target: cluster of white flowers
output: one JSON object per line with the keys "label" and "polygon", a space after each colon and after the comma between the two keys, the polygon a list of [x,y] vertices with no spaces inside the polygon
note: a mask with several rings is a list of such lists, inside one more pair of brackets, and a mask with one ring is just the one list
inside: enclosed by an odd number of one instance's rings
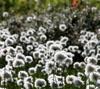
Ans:
{"label": "cluster of white flowers", "polygon": [[[67,33],[70,34],[72,33],[68,32],[69,26],[67,26],[67,24],[63,22],[56,25],[52,23],[52,19],[45,17],[44,16],[43,22],[45,22],[45,24],[41,22],[41,19],[34,15],[31,16],[28,16],[24,18],[24,23],[21,28],[16,28],[17,24],[13,25],[12,26],[10,22],[11,29],[9,26],[9,23],[7,28],[4,24],[0,26],[0,65],[1,65],[3,61],[4,65],[4,66],[0,68],[0,85],[1,89],[15,89],[13,88],[20,89],[76,89],[80,88],[85,89],[100,89],[100,67],[99,63],[100,59],[100,41],[99,37],[100,29],[98,30],[98,34],[94,32],[83,30],[80,31],[80,35],[76,43],[78,44],[74,44],[70,41],[72,41],[72,38],[68,35],[67,37]],[[7,17],[10,15],[6,12],[4,12],[2,16]],[[92,12],[96,10],[96,8],[92,8]],[[54,19],[59,19],[55,17]],[[72,29],[74,29],[73,27],[72,25]],[[73,17],[76,18],[76,16]],[[22,19],[22,17],[19,18]]]}

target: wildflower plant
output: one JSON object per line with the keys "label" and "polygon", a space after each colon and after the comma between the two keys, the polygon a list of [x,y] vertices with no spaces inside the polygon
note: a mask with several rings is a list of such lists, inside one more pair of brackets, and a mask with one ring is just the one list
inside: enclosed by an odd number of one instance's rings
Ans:
{"label": "wildflower plant", "polygon": [[[75,0],[72,5],[73,6],[67,6],[64,8],[58,8],[58,10],[55,10],[55,8],[50,8],[46,9],[43,11],[35,12],[34,14],[19,16],[16,15],[9,18],[9,19],[5,20],[1,23],[0,24],[0,89],[55,89],[99,89],[100,87],[100,32],[100,11],[99,9],[88,4],[83,8],[80,7],[81,2],[80,4],[77,0]],[[10,16],[10,13],[5,12],[4,11],[3,16],[5,18]],[[36,0],[37,4],[39,5],[40,1]]]}

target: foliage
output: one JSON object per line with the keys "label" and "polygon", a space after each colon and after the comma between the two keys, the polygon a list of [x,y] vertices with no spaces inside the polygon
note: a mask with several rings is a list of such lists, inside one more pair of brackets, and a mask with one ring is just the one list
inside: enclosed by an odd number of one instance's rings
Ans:
{"label": "foliage", "polygon": [[[73,1],[74,0],[0,0],[0,19],[3,19],[3,17],[1,17],[3,12],[6,11],[10,12],[11,14],[13,9],[14,11],[15,9],[16,14],[22,14],[35,11],[35,10],[39,10],[40,8],[40,10],[45,9],[50,6],[57,6],[55,7],[56,9],[60,6],[63,7],[67,6],[71,6]],[[77,0],[79,1],[79,5],[81,8],[87,3],[83,3],[89,1],[90,2],[92,6],[98,6],[99,8],[99,4],[98,4],[100,1],[98,0]]]}

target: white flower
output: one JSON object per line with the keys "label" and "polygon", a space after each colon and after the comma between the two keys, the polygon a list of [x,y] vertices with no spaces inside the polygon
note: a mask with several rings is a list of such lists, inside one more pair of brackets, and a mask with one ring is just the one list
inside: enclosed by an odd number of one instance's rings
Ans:
{"label": "white flower", "polygon": [[3,12],[3,16],[2,14],[3,17],[8,17],[9,15],[9,13],[7,12]]}
{"label": "white flower", "polygon": [[25,62],[28,63],[32,63],[33,62],[33,58],[30,56],[26,56],[25,58]]}
{"label": "white flower", "polygon": [[67,26],[64,24],[60,24],[59,27],[60,30],[64,32],[65,30],[66,32]]}
{"label": "white flower", "polygon": [[32,22],[33,18],[31,16],[26,18],[28,19],[25,21],[29,22]]}
{"label": "white flower", "polygon": [[20,36],[20,42],[26,43],[27,41],[28,43],[28,38],[25,36]]}
{"label": "white flower", "polygon": [[18,78],[23,78],[21,79],[28,77],[28,73],[25,71],[19,71],[18,74]]}
{"label": "white flower", "polygon": [[41,26],[39,28],[39,32],[46,33],[47,32],[46,29]]}
{"label": "white flower", "polygon": [[58,74],[62,74],[63,73],[63,69],[61,68],[57,68],[57,72]]}
{"label": "white flower", "polygon": [[33,84],[28,82],[24,82],[24,88],[27,89],[33,89]]}
{"label": "white flower", "polygon": [[24,80],[20,79],[18,80],[17,81],[17,85],[19,86],[23,85],[23,81]]}
{"label": "white flower", "polygon": [[77,78],[73,75],[68,75],[66,78],[66,83],[68,84],[72,84],[74,80],[74,78]]}
{"label": "white flower", "polygon": [[91,74],[90,72],[89,78],[91,82],[95,82],[100,78],[100,74],[97,72],[92,72]]}
{"label": "white flower", "polygon": [[52,72],[52,69],[53,71],[56,67],[56,66],[55,62],[51,61],[47,61],[45,65],[45,70],[48,74]]}
{"label": "white flower", "polygon": [[[8,85],[8,84],[7,80],[1,80],[1,85],[4,85],[2,86],[7,85]],[[4,87],[3,89],[5,89]]]}
{"label": "white flower", "polygon": [[28,36],[30,37],[28,38],[30,42],[31,43],[36,41],[36,38],[32,36]]}
{"label": "white flower", "polygon": [[81,78],[82,76],[83,78],[84,74],[80,72],[79,73],[78,71],[77,76]]}
{"label": "white flower", "polygon": [[30,36],[34,34],[34,30],[33,29],[29,29],[26,34],[28,35],[26,36]]}
{"label": "white flower", "polygon": [[80,64],[80,68],[85,68],[86,65],[85,62],[80,62],[79,66]]}
{"label": "white flower", "polygon": [[28,71],[30,75],[32,75],[36,73],[36,68],[35,67],[31,67],[31,69],[30,67]]}
{"label": "white flower", "polygon": [[86,89],[95,89],[95,86],[93,85],[88,85],[87,84]]}
{"label": "white flower", "polygon": [[95,12],[97,9],[97,7],[92,7],[91,10],[93,12]]}
{"label": "white flower", "polygon": [[98,63],[98,60],[94,57],[88,57],[87,59],[87,63],[96,64]]}
{"label": "white flower", "polygon": [[43,79],[38,78],[38,79],[35,80],[35,87],[38,88],[42,88],[46,86],[46,81]]}
{"label": "white flower", "polygon": [[44,34],[40,36],[40,40],[44,42],[45,41],[47,40],[46,34],[45,36]]}
{"label": "white flower", "polygon": [[77,78],[75,78],[73,82],[75,85],[75,86],[79,88],[83,85],[84,85],[84,83],[81,79]]}
{"label": "white flower", "polygon": [[16,52],[15,47],[14,49],[11,45],[10,47],[7,47],[7,49],[10,55],[15,56],[16,54]]}
{"label": "white flower", "polygon": [[59,63],[61,63],[65,62],[65,61],[67,57],[64,51],[60,51],[56,52],[54,56],[54,60]]}
{"label": "white flower", "polygon": [[11,71],[6,70],[4,69],[1,74],[1,78],[4,80],[10,80],[12,78],[12,74]]}
{"label": "white flower", "polygon": [[49,48],[51,50],[58,51],[56,50],[61,50],[62,48],[61,44],[51,44]]}
{"label": "white flower", "polygon": [[35,51],[34,53],[33,51],[33,56],[35,59],[39,58],[39,51]]}
{"label": "white flower", "polygon": [[65,37],[61,37],[60,41],[63,43],[67,43],[69,39],[68,37],[64,36]]}
{"label": "white flower", "polygon": [[50,45],[54,44],[54,41],[52,39],[51,41],[47,41],[46,43],[46,47],[49,48],[50,46]]}
{"label": "white flower", "polygon": [[22,60],[16,59],[13,61],[13,67],[23,67],[25,64],[26,63]]}
{"label": "white flower", "polygon": [[75,69],[80,68],[80,63],[79,62],[75,62],[73,66],[73,68],[77,68]]}
{"label": "white flower", "polygon": [[73,63],[73,59],[71,58],[67,58],[65,62],[67,66],[71,65]]}
{"label": "white flower", "polygon": [[97,60],[100,60],[100,54],[98,52],[96,55]]}
{"label": "white flower", "polygon": [[24,51],[22,46],[18,46],[17,44],[16,48],[16,52],[19,53],[23,53]]}
{"label": "white flower", "polygon": [[13,62],[13,57],[9,55],[6,55],[6,61],[9,62],[7,61],[12,60]]}
{"label": "white flower", "polygon": [[34,42],[32,43],[33,47],[36,47],[34,48],[38,47],[39,43],[38,42]]}
{"label": "white flower", "polygon": [[95,65],[87,64],[85,68],[85,73],[87,77],[90,73],[91,73],[95,71],[96,67]]}
{"label": "white flower", "polygon": [[13,40],[8,38],[8,39],[5,40],[5,45],[8,46],[15,44],[14,43],[14,41]]}
{"label": "white flower", "polygon": [[17,53],[16,58],[16,59],[25,61],[25,55],[21,53]]}

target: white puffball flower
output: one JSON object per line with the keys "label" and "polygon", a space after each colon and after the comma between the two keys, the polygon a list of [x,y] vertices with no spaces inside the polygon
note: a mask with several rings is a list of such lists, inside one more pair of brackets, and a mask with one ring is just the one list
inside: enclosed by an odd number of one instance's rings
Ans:
{"label": "white puffball flower", "polygon": [[5,59],[6,59],[7,62],[11,61],[9,60],[13,61],[15,59],[10,55],[6,55]]}
{"label": "white puffball flower", "polygon": [[18,46],[17,44],[16,48],[15,48],[17,53],[24,53],[24,50],[22,46]]}
{"label": "white puffball flower", "polygon": [[33,53],[33,57],[36,59],[40,58],[39,57],[39,51],[34,51]]}
{"label": "white puffball flower", "polygon": [[96,55],[97,60],[100,60],[100,54],[98,52]]}
{"label": "white puffball flower", "polygon": [[43,34],[43,35],[40,36],[40,40],[43,41],[43,42],[47,40],[47,36]]}
{"label": "white puffball flower", "polygon": [[41,88],[45,87],[47,83],[46,82],[44,79],[39,78],[35,80],[35,87],[37,88]]}
{"label": "white puffball flower", "polygon": [[77,78],[73,75],[68,75],[66,78],[66,83],[68,84],[72,84],[74,80],[74,78]]}
{"label": "white puffball flower", "polygon": [[4,80],[10,80],[12,78],[12,74],[11,71],[6,70],[4,69],[1,73],[1,78]]}
{"label": "white puffball flower", "polygon": [[92,7],[91,10],[93,12],[97,11],[97,7]]}
{"label": "white puffball flower", "polygon": [[63,69],[61,68],[57,68],[57,72],[58,74],[62,74],[63,73]]}
{"label": "white puffball flower", "polygon": [[21,53],[17,53],[16,58],[17,59],[25,61],[25,55]]}
{"label": "white puffball flower", "polygon": [[27,89],[33,89],[33,84],[29,82],[24,82],[24,88]]}
{"label": "white puffball flower", "polygon": [[36,73],[36,68],[34,67],[30,67],[28,70],[29,74],[32,75]]}
{"label": "white puffball flower", "polygon": [[[1,80],[1,86],[4,85],[2,86],[7,85],[8,85],[8,81],[6,80]],[[6,88],[2,88],[0,89],[4,89]]]}
{"label": "white puffball flower", "polygon": [[96,70],[96,72],[100,73],[100,67],[97,67]]}
{"label": "white puffball flower", "polygon": [[5,45],[8,46],[15,44],[14,43],[14,41],[13,40],[8,38],[8,39],[5,40]]}
{"label": "white puffball flower", "polygon": [[34,30],[33,29],[29,29],[26,34],[28,36],[30,36],[34,34]]}
{"label": "white puffball flower", "polygon": [[33,61],[33,60],[32,56],[26,56],[25,58],[25,62],[28,63],[32,63]]}
{"label": "white puffball flower", "polygon": [[88,85],[87,84],[86,89],[95,89],[95,86],[91,84],[92,85]]}
{"label": "white puffball flower", "polygon": [[3,12],[2,16],[4,17],[8,17],[9,15],[9,13],[7,12]]}
{"label": "white puffball flower", "polygon": [[60,23],[59,28],[62,32],[66,31],[67,27],[65,24],[61,24]]}
{"label": "white puffball flower", "polygon": [[17,67],[22,67],[26,64],[25,63],[23,60],[16,59],[13,61],[13,67],[19,68]]}
{"label": "white puffball flower", "polygon": [[98,59],[97,61],[96,57],[88,57],[87,59],[87,63],[90,63],[96,65],[98,63]]}
{"label": "white puffball flower", "polygon": [[68,37],[64,36],[65,37],[61,37],[60,41],[63,43],[67,43],[69,39]]}
{"label": "white puffball flower", "polygon": [[63,51],[59,51],[57,52],[56,52],[54,56],[54,60],[59,63],[64,63],[67,57],[65,52]]}
{"label": "white puffball flower", "polygon": [[20,39],[20,42],[26,43],[28,39],[27,37],[22,35],[22,37],[21,35],[19,41]]}
{"label": "white puffball flower", "polygon": [[27,17],[26,21],[30,23],[30,21],[31,23],[33,19],[30,15],[29,17]]}
{"label": "white puffball flower", "polygon": [[26,51],[32,51],[33,49],[33,45],[27,45],[26,49],[28,50]]}
{"label": "white puffball flower", "polygon": [[86,75],[82,74],[84,73],[79,72],[78,71],[77,76],[81,78]]}
{"label": "white puffball flower", "polygon": [[33,47],[37,48],[39,45],[39,43],[38,42],[34,42],[32,43]]}
{"label": "white puffball flower", "polygon": [[75,62],[73,66],[73,68],[78,69],[76,68],[80,68],[80,63],[79,62]]}
{"label": "white puffball flower", "polygon": [[67,58],[65,62],[66,66],[68,66],[72,64],[73,63],[73,59],[71,58]]}
{"label": "white puffball flower", "polygon": [[30,42],[31,43],[36,41],[36,38],[32,36],[29,36],[28,38]]}
{"label": "white puffball flower", "polygon": [[52,72],[54,69],[55,71],[56,65],[54,61],[47,61],[45,65],[45,70],[48,74]]}
{"label": "white puffball flower", "polygon": [[96,67],[96,66],[91,64],[87,64],[85,68],[85,73],[87,77],[90,73],[91,73],[95,71]]}
{"label": "white puffball flower", "polygon": [[39,28],[39,32],[41,32],[45,34],[47,31],[44,27],[40,26]]}
{"label": "white puffball flower", "polygon": [[100,78],[100,74],[97,72],[92,72],[91,74],[90,72],[89,78],[91,82],[95,82]]}
{"label": "white puffball flower", "polygon": [[25,71],[19,71],[18,74],[18,78],[22,78],[23,79],[27,77],[28,77],[28,73]]}
{"label": "white puffball flower", "polygon": [[17,81],[17,85],[19,86],[23,85],[23,81],[24,80],[20,79],[18,80]]}
{"label": "white puffball flower", "polygon": [[84,83],[81,79],[77,78],[75,78],[73,82],[75,85],[75,86],[79,88],[84,85]]}
{"label": "white puffball flower", "polygon": [[80,68],[84,69],[86,65],[85,62],[80,62],[79,66],[80,64]]}
{"label": "white puffball flower", "polygon": [[61,50],[63,48],[61,44],[57,44],[53,43],[55,44],[51,44],[49,48],[51,50],[58,51],[56,50]]}
{"label": "white puffball flower", "polygon": [[54,44],[54,41],[52,40],[46,42],[46,47],[49,48],[50,46],[50,45]]}

